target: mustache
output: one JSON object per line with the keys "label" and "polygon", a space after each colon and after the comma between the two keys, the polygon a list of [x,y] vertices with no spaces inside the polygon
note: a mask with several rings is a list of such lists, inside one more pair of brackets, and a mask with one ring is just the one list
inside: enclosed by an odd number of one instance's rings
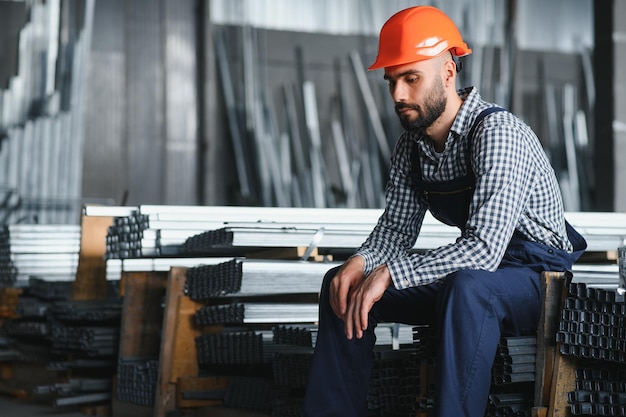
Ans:
{"label": "mustache", "polygon": [[420,106],[416,104],[407,103],[401,102],[397,102],[394,106],[396,112],[400,112],[401,110],[408,109],[414,110],[420,112],[421,110]]}

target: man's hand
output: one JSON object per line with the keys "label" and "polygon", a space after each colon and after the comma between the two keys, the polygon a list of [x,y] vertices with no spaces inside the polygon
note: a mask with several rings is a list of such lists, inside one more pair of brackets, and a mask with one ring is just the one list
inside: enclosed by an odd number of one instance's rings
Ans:
{"label": "man's hand", "polygon": [[340,318],[345,321],[345,317],[348,307],[348,298],[351,291],[355,286],[363,280],[364,276],[364,259],[360,256],[354,256],[347,260],[330,283],[330,304],[335,314]]}
{"label": "man's hand", "polygon": [[385,291],[392,283],[391,276],[385,263],[372,271],[372,273],[358,283],[352,289],[349,295],[349,299],[346,313],[342,317],[344,321],[346,335],[348,339],[352,339],[353,335],[360,339],[363,335],[363,331],[367,329],[368,325],[368,316],[374,304],[381,299]]}

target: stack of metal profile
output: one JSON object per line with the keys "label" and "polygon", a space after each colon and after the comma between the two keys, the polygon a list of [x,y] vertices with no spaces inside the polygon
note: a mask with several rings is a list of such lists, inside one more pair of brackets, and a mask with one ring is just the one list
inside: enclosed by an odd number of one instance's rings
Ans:
{"label": "stack of metal profile", "polygon": [[242,364],[254,364],[267,363],[272,359],[265,354],[265,345],[271,344],[272,340],[272,334],[268,331],[258,331],[235,330],[231,331],[223,331],[222,333],[206,334],[198,336],[195,340],[199,365]]}
{"label": "stack of metal profile", "polygon": [[501,338],[497,347],[495,360],[492,369],[492,380],[494,385],[501,385],[522,382],[531,382],[535,380],[536,342],[536,336],[520,336],[516,337],[505,337]]}
{"label": "stack of metal profile", "polygon": [[490,393],[488,397],[488,402],[485,417],[530,417],[531,413],[533,398],[533,394],[531,390],[525,392],[505,393]]}
{"label": "stack of metal profile", "polygon": [[[297,208],[194,206],[138,206],[124,216],[116,217],[107,234],[107,259],[124,259],[146,257],[209,254],[223,253],[223,249],[228,249],[231,255],[234,250],[245,249],[231,244],[206,246],[206,237],[213,234],[221,235],[224,228],[239,228],[242,232],[248,249],[252,248],[309,246],[313,236],[320,236],[319,230],[324,229],[323,247],[330,245],[345,250],[352,250],[360,246],[378,220],[382,210],[372,209]],[[423,221],[422,233],[416,244],[416,248],[428,248],[452,242],[460,234],[457,229],[440,223],[428,214]],[[86,215],[105,215],[107,210],[90,207],[84,210]]]}
{"label": "stack of metal profile", "polygon": [[112,380],[109,378],[73,378],[63,382],[37,386],[34,390],[34,394],[45,395],[53,395],[58,397],[54,401],[54,405],[59,406],[63,406],[108,401],[111,397]]}
{"label": "stack of metal profile", "polygon": [[[237,255],[242,255],[252,250],[260,248],[313,247],[323,254],[338,255],[350,254],[366,240],[375,224],[358,223],[326,224],[322,222],[312,223],[308,222],[294,223],[271,221],[273,222],[237,223],[231,223],[218,229],[205,231],[186,240],[181,249],[182,253],[190,255],[201,255],[220,254],[226,252]],[[425,250],[453,243],[460,235],[459,230],[440,223],[425,223],[413,248],[415,250]]]}
{"label": "stack of metal profile", "polygon": [[557,340],[560,344],[561,353],[585,358],[602,360],[621,363],[626,363],[626,305],[623,295],[619,295],[616,291],[590,287],[582,282],[573,282],[568,286],[569,294],[565,302],[557,334]]}
{"label": "stack of metal profile", "polygon": [[305,388],[308,380],[312,357],[312,350],[308,352],[280,352],[275,354],[272,359],[272,370],[274,385],[296,390]]}
{"label": "stack of metal profile", "polygon": [[309,347],[311,348],[315,346],[317,335],[317,325],[304,325],[281,325],[273,327],[273,343],[279,345],[289,345],[294,346]]}
{"label": "stack of metal profile", "polygon": [[117,300],[106,301],[100,300],[92,301],[65,301],[55,303],[49,307],[47,313],[50,330],[50,336],[51,346],[55,351],[91,357],[116,356],[119,348],[119,340],[121,313],[121,302]]}
{"label": "stack of metal profile", "polygon": [[121,401],[148,406],[154,405],[157,382],[158,377],[159,363],[158,359],[140,358],[125,358],[119,357],[117,372],[117,398]]}
{"label": "stack of metal profile", "polygon": [[436,352],[436,331],[434,327],[429,325],[412,326],[413,336],[413,347],[419,357],[425,360],[434,360]]}
{"label": "stack of metal profile", "polygon": [[276,390],[270,378],[260,377],[250,377],[239,376],[230,378],[224,397],[224,405],[231,408],[255,411],[266,413],[270,412],[272,408],[272,403],[277,395]]}
{"label": "stack of metal profile", "polygon": [[74,280],[78,264],[78,258],[80,247],[80,227],[76,225],[42,225],[15,224],[11,225],[4,225],[0,230],[0,283],[4,286],[13,286],[19,283],[23,285],[27,284],[29,278],[34,276],[47,281],[70,281]]}
{"label": "stack of metal profile", "polygon": [[318,305],[310,303],[287,303],[267,302],[263,303],[241,302],[234,302],[230,304],[226,304],[206,306],[198,309],[194,315],[195,320],[197,324],[205,325],[218,324],[261,324],[284,323],[316,322],[318,318]]}
{"label": "stack of metal profile", "polygon": [[60,352],[77,352],[89,356],[112,356],[116,355],[119,347],[119,326],[72,326],[64,324],[55,323],[51,325],[50,337],[53,348]]}
{"label": "stack of metal profile", "polygon": [[615,416],[621,416],[626,415],[626,368],[622,367],[613,368],[599,367],[597,368],[577,368],[575,374],[575,390],[568,392],[568,401],[572,415]]}
{"label": "stack of metal profile", "polygon": [[367,396],[368,410],[375,411],[384,415],[410,415],[415,412],[417,405],[417,394],[420,389],[420,360],[411,349],[375,352],[374,363]]}
{"label": "stack of metal profile", "polygon": [[[243,251],[252,248],[306,246],[314,244],[319,248],[335,248],[343,251],[357,248],[376,224],[383,210],[372,209],[216,206],[173,206],[143,205],[113,212],[118,215],[107,236],[107,259],[123,259],[143,257],[174,256],[184,254],[220,254],[225,248],[232,252],[238,250]],[[596,213],[568,212],[565,217],[587,240],[589,252],[601,252],[614,251],[626,237],[626,213]],[[427,213],[423,222],[421,232],[414,246],[415,251],[429,249],[453,242],[460,234],[457,228],[442,224]],[[87,207],[84,215],[102,215],[106,208]]]}
{"label": "stack of metal profile", "polygon": [[232,260],[215,265],[204,265],[188,269],[186,277],[185,294],[195,300],[203,300],[215,297],[234,294],[250,296],[255,295],[298,294],[309,293],[318,293],[321,287],[322,279],[328,270],[340,263],[329,263],[297,261],[261,260],[234,258]]}
{"label": "stack of metal profile", "polygon": [[56,300],[68,300],[72,298],[73,290],[73,282],[69,281],[49,281],[39,278],[31,277],[28,281],[28,295],[43,300],[53,301]]}

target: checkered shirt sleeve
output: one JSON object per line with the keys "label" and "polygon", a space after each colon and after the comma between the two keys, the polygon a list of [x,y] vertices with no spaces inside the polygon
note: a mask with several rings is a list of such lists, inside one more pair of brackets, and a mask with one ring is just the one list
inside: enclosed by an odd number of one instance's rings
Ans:
{"label": "checkered shirt sleeve", "polygon": [[[364,258],[367,275],[377,266],[386,263],[391,273],[394,286],[399,289],[432,283],[460,269],[477,269],[493,271],[497,268],[515,229],[530,240],[571,251],[572,247],[566,235],[562,200],[557,180],[539,140],[529,127],[509,112],[499,112],[488,115],[476,129],[472,149],[468,149],[467,135],[475,118],[483,109],[492,105],[482,100],[474,88],[461,91],[467,96],[452,127],[443,153],[439,159],[435,157],[428,139],[413,137],[408,131],[402,134],[393,151],[390,174],[386,189],[386,206],[373,231],[356,253]],[[427,208],[412,189],[409,178],[411,144],[413,140],[420,148],[423,181],[441,181],[453,179],[466,174],[468,169],[472,169],[476,177],[476,188],[470,205],[468,222],[454,243],[421,253],[412,253]],[[471,167],[466,166],[465,152],[471,152]]]}

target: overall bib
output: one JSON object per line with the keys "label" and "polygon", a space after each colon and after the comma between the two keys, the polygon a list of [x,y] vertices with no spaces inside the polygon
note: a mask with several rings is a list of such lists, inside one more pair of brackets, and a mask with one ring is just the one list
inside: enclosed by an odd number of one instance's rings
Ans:
{"label": "overall bib", "polygon": [[[390,286],[370,312],[368,328],[361,339],[348,340],[345,335],[343,321],[335,316],[329,303],[329,284],[339,268],[333,268],[325,276],[320,295],[319,331],[305,398],[304,412],[307,417],[336,416],[367,416],[367,394],[373,362],[372,352],[375,342],[374,329],[379,322],[433,325],[437,330],[436,365],[434,417],[483,417],[491,384],[491,371],[498,341],[503,336],[535,335],[541,308],[540,274],[544,271],[566,271],[586,248],[586,241],[567,223],[568,236],[574,247],[574,253],[569,253],[543,244],[528,241],[519,234],[514,234],[497,271],[461,270],[448,275],[442,282],[400,290]],[[414,145],[411,176],[414,187],[435,218],[447,224],[463,228],[468,218],[469,206],[475,186],[475,178],[472,170],[464,177],[441,183],[429,184],[422,180],[418,153]],[[478,116],[468,136],[468,140],[472,141],[475,128],[487,114],[504,109],[496,107],[486,110]]]}

